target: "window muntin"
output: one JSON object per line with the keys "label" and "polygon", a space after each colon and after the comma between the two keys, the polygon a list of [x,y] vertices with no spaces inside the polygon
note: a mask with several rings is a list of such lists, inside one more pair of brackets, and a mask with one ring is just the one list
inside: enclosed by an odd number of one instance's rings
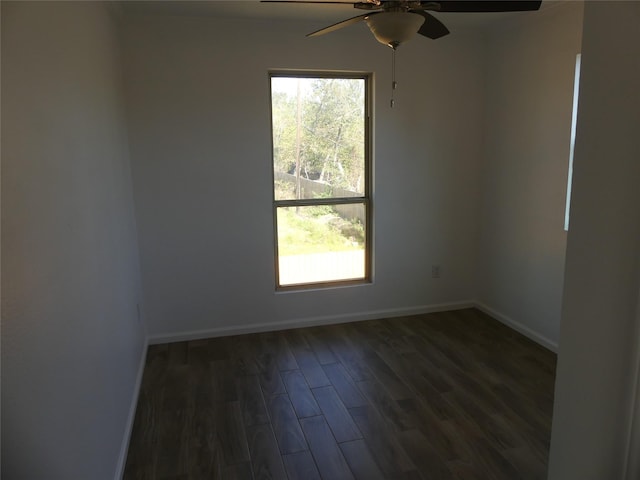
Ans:
{"label": "window muntin", "polygon": [[273,185],[277,287],[282,288],[367,282],[370,278],[370,225],[369,96],[370,80],[368,75],[290,73],[281,73],[270,73],[271,91],[273,157]]}

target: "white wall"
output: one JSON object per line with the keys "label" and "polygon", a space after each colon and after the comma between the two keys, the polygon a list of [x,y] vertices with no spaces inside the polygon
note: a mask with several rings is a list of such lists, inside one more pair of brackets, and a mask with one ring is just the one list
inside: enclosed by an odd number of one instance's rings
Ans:
{"label": "white wall", "polygon": [[[434,41],[419,37],[398,50],[398,89],[395,110],[389,109],[391,50],[377,43],[363,24],[322,37],[305,39],[304,34],[318,28],[318,24],[307,24],[157,16],[128,17],[125,32],[127,93],[136,211],[138,221],[144,293],[150,333],[155,340],[270,327],[285,322],[330,321],[423,310],[431,306],[472,300],[477,236],[478,172],[480,159],[483,94],[481,37],[461,34]],[[275,294],[274,270],[268,69],[283,68],[374,71],[375,78],[374,284],[370,285],[315,291]],[[431,263],[442,266],[442,279],[431,280]]]}
{"label": "white wall", "polygon": [[568,239],[560,351],[558,364],[549,478],[553,480],[637,479],[638,472],[623,476],[629,431],[634,377],[637,372],[633,362],[638,344],[638,294],[640,290],[640,187],[640,96],[638,90],[640,76],[640,2],[586,2],[582,51],[582,77],[575,158],[571,225]]}
{"label": "white wall", "polygon": [[8,479],[113,479],[120,459],[144,345],[144,331],[137,318],[136,305],[139,300],[139,272],[116,28],[108,9],[100,3],[24,2],[2,2],[2,423],[2,477]]}
{"label": "white wall", "polygon": [[514,23],[495,29],[489,37],[486,74],[485,160],[482,171],[482,208],[477,277],[477,298],[484,309],[551,348],[556,348],[559,335],[566,235],[563,229],[573,92],[575,58],[580,49],[582,18],[582,2],[567,2],[556,7],[518,18]]}

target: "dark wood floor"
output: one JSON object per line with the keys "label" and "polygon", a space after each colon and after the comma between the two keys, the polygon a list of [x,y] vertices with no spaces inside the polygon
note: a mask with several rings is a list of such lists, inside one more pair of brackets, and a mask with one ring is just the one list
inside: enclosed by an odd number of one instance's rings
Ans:
{"label": "dark wood floor", "polygon": [[555,355],[478,311],[473,309],[442,313],[150,346],[131,440],[124,479],[363,479],[504,480],[546,478],[555,370]]}

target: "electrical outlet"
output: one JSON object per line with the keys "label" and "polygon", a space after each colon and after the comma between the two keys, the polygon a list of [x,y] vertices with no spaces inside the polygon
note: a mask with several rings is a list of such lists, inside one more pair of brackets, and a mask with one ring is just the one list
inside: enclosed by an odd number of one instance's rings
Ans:
{"label": "electrical outlet", "polygon": [[441,270],[440,265],[432,265],[432,278],[440,278],[441,274]]}

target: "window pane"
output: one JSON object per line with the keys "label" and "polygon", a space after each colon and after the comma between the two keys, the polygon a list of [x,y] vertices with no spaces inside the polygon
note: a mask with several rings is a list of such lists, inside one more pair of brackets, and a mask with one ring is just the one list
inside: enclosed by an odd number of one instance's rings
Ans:
{"label": "window pane", "polygon": [[271,80],[272,94],[272,118],[275,200],[287,200],[321,198],[354,197],[365,196],[365,80],[361,78],[310,78],[273,76]]}
{"label": "window pane", "polygon": [[279,274],[280,285],[289,285],[365,278],[365,246],[366,232],[365,203],[288,207],[277,207],[278,250]]}

